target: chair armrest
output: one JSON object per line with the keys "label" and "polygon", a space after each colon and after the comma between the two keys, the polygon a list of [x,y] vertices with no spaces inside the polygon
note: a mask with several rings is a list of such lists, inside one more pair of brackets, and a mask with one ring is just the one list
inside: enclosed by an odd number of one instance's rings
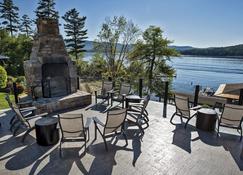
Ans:
{"label": "chair armrest", "polygon": [[111,94],[118,93],[118,91],[113,89],[109,91],[106,92]]}
{"label": "chair armrest", "polygon": [[202,108],[202,106],[198,105],[189,109],[192,110],[198,110]]}
{"label": "chair armrest", "polygon": [[43,113],[41,114],[40,114],[26,118],[28,120],[36,118],[43,117],[49,114],[47,113]]}
{"label": "chair armrest", "polygon": [[88,126],[90,126],[92,122],[92,118],[87,118],[84,128],[86,129],[90,127]]}
{"label": "chair armrest", "polygon": [[21,113],[22,112],[26,112],[33,111],[37,109],[35,106],[32,107],[20,108]]}
{"label": "chair armrest", "polygon": [[96,117],[93,117],[93,121],[98,124],[104,127],[106,126]]}

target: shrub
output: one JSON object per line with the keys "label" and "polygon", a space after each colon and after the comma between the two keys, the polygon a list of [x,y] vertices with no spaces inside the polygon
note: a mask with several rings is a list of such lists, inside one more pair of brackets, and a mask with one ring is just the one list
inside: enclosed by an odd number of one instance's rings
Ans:
{"label": "shrub", "polygon": [[0,88],[5,88],[7,83],[7,73],[5,69],[1,66],[0,67]]}
{"label": "shrub", "polygon": [[26,86],[26,78],[24,76],[20,76],[18,77],[17,77],[15,82],[19,84],[23,84],[21,85]]}

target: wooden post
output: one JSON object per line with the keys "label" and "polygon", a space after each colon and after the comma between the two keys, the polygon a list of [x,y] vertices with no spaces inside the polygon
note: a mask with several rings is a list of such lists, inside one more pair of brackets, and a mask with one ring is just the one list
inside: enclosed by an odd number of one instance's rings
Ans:
{"label": "wooden post", "polygon": [[18,102],[18,98],[17,85],[15,81],[13,84],[13,88],[15,100],[16,105]]}
{"label": "wooden post", "polygon": [[200,88],[200,86],[198,85],[195,86],[194,99],[194,107],[198,105],[198,100]]}
{"label": "wooden post", "polygon": [[166,118],[167,114],[167,108],[168,94],[169,82],[167,81],[166,80],[165,85],[164,100],[163,115],[164,118]]}
{"label": "wooden post", "polygon": [[139,94],[140,98],[142,98],[143,88],[143,79],[141,77],[139,80]]}
{"label": "wooden post", "polygon": [[239,103],[239,105],[243,105],[243,89],[240,89]]}

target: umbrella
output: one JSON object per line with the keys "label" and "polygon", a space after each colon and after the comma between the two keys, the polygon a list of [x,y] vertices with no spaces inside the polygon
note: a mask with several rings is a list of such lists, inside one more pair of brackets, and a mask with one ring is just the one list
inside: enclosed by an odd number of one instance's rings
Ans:
{"label": "umbrella", "polygon": [[240,95],[240,90],[243,89],[243,83],[238,83],[234,84],[221,84],[215,93],[214,96],[227,98],[229,99],[233,99],[238,100]]}

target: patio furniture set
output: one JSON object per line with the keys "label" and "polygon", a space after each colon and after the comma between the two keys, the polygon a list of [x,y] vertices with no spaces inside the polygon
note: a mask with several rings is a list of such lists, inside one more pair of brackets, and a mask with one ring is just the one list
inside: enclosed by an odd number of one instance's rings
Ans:
{"label": "patio furniture set", "polygon": [[220,127],[224,127],[236,129],[240,134],[240,142],[242,139],[242,132],[243,110],[243,106],[230,104],[223,104],[221,109],[220,107],[216,113],[216,108],[222,106],[218,104],[217,104],[212,108],[204,108],[201,106],[197,106],[190,108],[189,99],[188,97],[183,96],[175,94],[174,97],[176,110],[174,114],[172,116],[170,120],[170,123],[174,124],[173,121],[172,123],[173,119],[176,115],[178,116],[182,119],[182,118],[186,119],[185,128],[185,130],[189,122],[193,117],[197,117],[196,122],[196,127],[205,131],[213,131],[215,130],[216,122],[217,120],[217,136],[219,136]]}
{"label": "patio furniture set", "polygon": [[[110,99],[112,105],[114,100],[115,101],[122,103],[122,108],[116,109],[110,109],[107,113],[106,120],[104,124],[98,117],[86,118],[86,122],[85,124],[83,114],[72,113],[72,111],[56,114],[50,114],[46,113],[35,115],[35,107],[22,108],[16,104],[13,104],[7,94],[5,98],[15,115],[10,120],[10,129],[15,137],[20,128],[27,128],[22,138],[22,142],[24,142],[26,137],[31,131],[35,130],[37,143],[43,146],[54,145],[58,143],[59,139],[59,134],[58,125],[61,131],[60,144],[60,155],[61,157],[62,143],[67,142],[80,141],[84,141],[85,152],[90,138],[89,128],[92,122],[94,123],[95,133],[94,139],[97,140],[97,130],[104,141],[105,148],[108,152],[108,148],[106,138],[119,135],[123,135],[127,145],[125,122],[131,122],[139,128],[142,134],[144,134],[144,129],[149,126],[148,122],[149,120],[146,108],[150,98],[149,96],[142,98],[133,95],[129,97],[129,94],[131,90],[131,86],[128,84],[121,83],[119,91],[113,91],[113,83],[108,81],[103,81],[100,96],[95,91],[95,103],[99,98],[109,102]],[[144,128],[141,126],[144,124],[148,125]],[[29,122],[33,119],[36,119],[35,122]],[[126,101],[126,108],[124,108],[124,104]]]}

